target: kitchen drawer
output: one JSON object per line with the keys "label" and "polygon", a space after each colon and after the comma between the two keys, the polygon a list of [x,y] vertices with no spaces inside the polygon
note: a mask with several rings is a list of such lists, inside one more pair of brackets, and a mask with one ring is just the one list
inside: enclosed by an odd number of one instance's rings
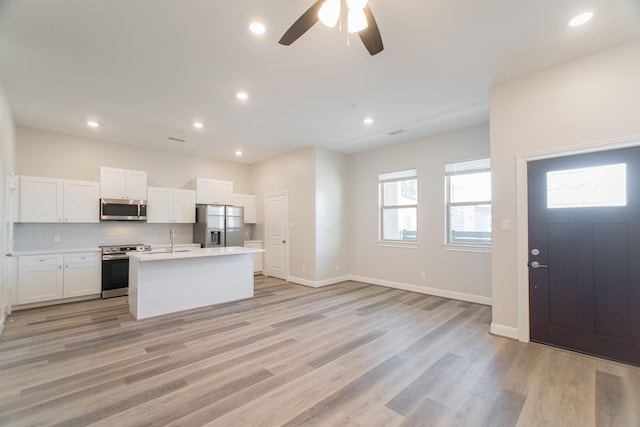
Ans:
{"label": "kitchen drawer", "polygon": [[19,268],[27,267],[40,266],[60,265],[62,262],[62,255],[58,254],[51,254],[47,255],[39,255],[19,256]]}
{"label": "kitchen drawer", "polygon": [[73,253],[64,255],[64,264],[75,263],[94,263],[98,262],[100,258],[99,253],[95,252],[86,252],[82,253]]}

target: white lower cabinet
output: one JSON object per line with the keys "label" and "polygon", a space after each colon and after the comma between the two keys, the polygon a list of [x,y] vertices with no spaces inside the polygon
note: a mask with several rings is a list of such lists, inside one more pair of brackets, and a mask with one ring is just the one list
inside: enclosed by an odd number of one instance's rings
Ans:
{"label": "white lower cabinet", "polygon": [[66,298],[96,294],[101,293],[101,263],[98,253],[74,253],[74,254],[64,254],[64,286],[63,297]]}
{"label": "white lower cabinet", "polygon": [[[264,253],[263,252],[259,253],[253,253],[253,268],[254,274],[258,274],[262,273],[264,266]],[[248,241],[243,245],[246,247],[264,249],[264,243],[261,241]]]}
{"label": "white lower cabinet", "polygon": [[81,253],[36,255],[20,256],[18,264],[18,304],[26,304],[49,301],[65,298],[99,294],[101,289],[100,279],[101,271],[100,258],[98,252],[85,252]]}
{"label": "white lower cabinet", "polygon": [[39,256],[21,256],[19,260],[18,279],[18,304],[26,304],[59,299],[63,297],[63,271],[62,267],[63,259],[63,255],[47,255]]}

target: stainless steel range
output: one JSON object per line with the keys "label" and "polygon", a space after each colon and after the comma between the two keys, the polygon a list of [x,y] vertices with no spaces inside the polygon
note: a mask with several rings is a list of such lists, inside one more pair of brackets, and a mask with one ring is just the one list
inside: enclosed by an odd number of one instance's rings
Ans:
{"label": "stainless steel range", "polygon": [[150,252],[152,248],[148,245],[139,244],[135,245],[101,246],[102,252],[102,289],[101,298],[107,298],[128,295],[129,262],[128,252]]}

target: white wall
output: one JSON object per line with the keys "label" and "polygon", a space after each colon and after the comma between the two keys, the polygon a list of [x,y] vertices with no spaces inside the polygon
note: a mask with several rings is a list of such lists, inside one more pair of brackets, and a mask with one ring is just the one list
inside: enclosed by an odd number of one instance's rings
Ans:
{"label": "white wall", "polygon": [[[351,238],[354,244],[351,254],[351,270],[354,275],[362,280],[422,292],[485,303],[491,303],[491,254],[485,253],[452,251],[445,248],[444,165],[449,163],[489,157],[489,129],[487,125],[483,125],[352,155],[349,164],[351,179]],[[418,180],[418,248],[383,247],[378,244],[378,173],[417,168]],[[423,271],[426,278],[420,279]]]}
{"label": "white wall", "polygon": [[[492,286],[493,294],[493,332],[514,337],[528,336],[528,331],[519,330],[523,318],[528,318],[528,306],[521,303],[527,288],[521,277],[526,279],[526,209],[518,209],[518,196],[526,200],[526,187],[517,189],[516,161],[519,157],[571,148],[578,150],[587,149],[587,145],[610,140],[613,145],[617,140],[640,137],[640,41],[635,41],[512,81],[497,85],[491,91],[490,123],[493,182],[493,213],[494,229],[504,219],[512,219],[514,232],[494,232],[493,237]],[[525,247],[524,254],[518,255],[518,248]],[[519,300],[518,288],[522,294]]]}
{"label": "white wall", "polygon": [[105,166],[148,171],[148,186],[184,188],[195,188],[192,180],[197,177],[229,180],[234,182],[234,191],[238,193],[250,193],[250,166],[172,152],[148,149],[78,137],[42,130],[18,126],[16,130],[16,174],[95,181],[99,181],[99,166]]}
{"label": "white wall", "polygon": [[254,194],[256,194],[258,223],[255,229],[255,238],[264,238],[264,206],[266,194],[278,192],[287,192],[289,207],[289,275],[312,283],[316,278],[316,274],[315,197],[316,150],[312,147],[299,150],[283,156],[254,165],[252,169],[252,186]]}
{"label": "white wall", "polygon": [[315,187],[316,209],[316,281],[322,283],[332,283],[350,273],[350,253],[356,246],[351,244],[351,240],[349,236],[350,224],[347,222],[350,216],[348,212],[349,191],[348,157],[328,149],[316,148],[316,183]]}
{"label": "white wall", "polygon": [[10,312],[10,295],[12,272],[12,258],[4,256],[11,251],[12,223],[10,203],[7,203],[10,195],[8,177],[15,169],[15,150],[14,127],[13,121],[10,109],[1,86],[0,89],[0,249],[2,252],[0,254],[0,335],[4,327],[4,323],[7,316]]}

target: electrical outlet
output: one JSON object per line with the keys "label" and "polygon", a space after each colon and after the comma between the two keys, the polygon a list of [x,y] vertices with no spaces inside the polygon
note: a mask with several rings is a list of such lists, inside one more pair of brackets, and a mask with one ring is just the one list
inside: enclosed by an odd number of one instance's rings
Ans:
{"label": "electrical outlet", "polygon": [[307,272],[306,267],[304,264],[302,267],[302,272],[305,273]]}
{"label": "electrical outlet", "polygon": [[426,278],[426,274],[425,272],[421,272],[420,274],[420,278],[423,280],[427,279]]}
{"label": "electrical outlet", "polygon": [[339,271],[340,270],[340,266],[338,263],[335,268],[336,271]]}
{"label": "electrical outlet", "polygon": [[53,243],[60,243],[60,235],[53,235]]}

